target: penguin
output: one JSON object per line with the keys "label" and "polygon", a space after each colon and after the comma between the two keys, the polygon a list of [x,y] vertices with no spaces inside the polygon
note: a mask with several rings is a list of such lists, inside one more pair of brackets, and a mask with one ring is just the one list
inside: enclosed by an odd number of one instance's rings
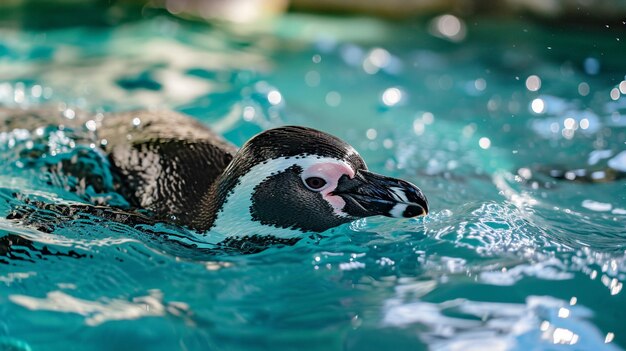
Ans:
{"label": "penguin", "polygon": [[[227,242],[253,240],[280,240],[291,242],[310,233],[319,233],[357,219],[379,215],[398,218],[422,216],[428,214],[428,200],[418,187],[406,181],[370,172],[364,160],[352,146],[336,137],[315,129],[299,126],[285,126],[267,130],[255,135],[239,149],[192,117],[170,111],[135,111],[62,120],[66,132],[69,128],[78,140],[95,144],[106,159],[113,175],[115,191],[122,195],[130,206],[123,211],[160,221],[174,223],[191,229],[198,241],[219,245]],[[26,122],[48,123],[40,111],[0,111],[0,131],[16,127],[16,118]]]}

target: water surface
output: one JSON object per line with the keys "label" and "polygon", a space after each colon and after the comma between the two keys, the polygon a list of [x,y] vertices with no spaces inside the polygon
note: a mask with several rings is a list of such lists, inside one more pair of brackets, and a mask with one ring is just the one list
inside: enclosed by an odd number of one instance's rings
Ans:
{"label": "water surface", "polygon": [[[256,28],[209,26],[160,16],[110,27],[72,27],[52,29],[0,29],[0,106],[25,108],[54,107],[71,119],[82,111],[103,112],[156,107],[178,110],[198,118],[239,145],[260,130],[284,124],[308,125],[335,134],[355,146],[373,171],[404,178],[420,186],[430,199],[431,214],[425,219],[398,220],[381,218],[362,220],[325,232],[322,238],[305,238],[293,247],[276,247],[254,255],[210,254],[178,244],[186,230],[163,225],[134,228],[88,215],[74,221],[56,222],[60,214],[50,211],[38,214],[53,232],[0,218],[0,350],[103,350],[120,349],[173,350],[379,350],[383,349],[614,350],[625,347],[626,302],[622,288],[626,270],[626,184],[615,170],[626,171],[626,92],[623,29],[600,26],[551,26],[530,21],[468,20],[446,17],[396,24],[365,18],[332,18],[292,14]],[[0,134],[0,209],[4,217],[28,199],[54,203],[107,201],[118,204],[124,201],[108,190],[106,164],[91,147],[64,130],[54,126],[30,133],[22,129]],[[76,157],[103,175],[104,189],[81,188],[78,180],[43,171],[53,164]],[[590,183],[550,177],[549,170],[562,170],[565,178],[577,178],[565,172],[582,169],[601,172],[611,181]]]}

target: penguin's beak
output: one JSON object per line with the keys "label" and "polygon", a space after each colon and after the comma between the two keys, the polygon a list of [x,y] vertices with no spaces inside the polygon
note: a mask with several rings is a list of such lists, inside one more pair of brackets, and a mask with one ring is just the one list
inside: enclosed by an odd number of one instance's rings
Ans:
{"label": "penguin's beak", "polygon": [[343,209],[348,215],[361,218],[377,215],[400,218],[414,217],[428,214],[428,201],[419,188],[409,182],[376,174],[365,170],[358,170],[352,179],[345,175],[339,179],[337,187],[331,194],[339,196],[347,203]]}

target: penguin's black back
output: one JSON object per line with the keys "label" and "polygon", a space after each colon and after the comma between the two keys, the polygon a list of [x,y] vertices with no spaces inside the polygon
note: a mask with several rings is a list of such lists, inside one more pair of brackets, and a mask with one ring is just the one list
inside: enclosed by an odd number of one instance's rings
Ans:
{"label": "penguin's black back", "polygon": [[[64,126],[64,130],[71,131],[72,138],[78,143],[88,144],[92,143],[101,147],[109,161],[114,180],[115,190],[121,194],[133,208],[149,210],[155,217],[171,220],[174,215],[177,223],[186,224],[191,223],[192,212],[199,206],[201,198],[211,191],[211,187],[233,158],[237,148],[193,118],[171,111],[141,111],[107,114],[102,119],[79,110],[73,119],[67,118],[56,108],[18,109],[0,107],[0,132],[7,132],[16,129],[34,130],[40,127],[55,126]],[[82,178],[86,184],[99,177],[87,177],[77,164],[72,167],[63,166],[63,172]],[[85,127],[88,121],[96,122],[97,127],[94,132]]]}
{"label": "penguin's black back", "polygon": [[149,210],[159,217],[177,217],[177,222],[189,224],[192,210],[196,208],[200,201],[233,158],[237,148],[194,119],[174,112],[166,111],[152,112],[142,111],[107,115],[98,129],[98,137],[108,156],[114,176],[116,189],[134,207]]}

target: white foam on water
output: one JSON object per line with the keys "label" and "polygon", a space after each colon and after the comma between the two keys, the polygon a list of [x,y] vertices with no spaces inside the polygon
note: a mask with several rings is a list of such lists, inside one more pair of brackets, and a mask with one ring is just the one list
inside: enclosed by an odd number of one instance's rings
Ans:
{"label": "white foam on water", "polygon": [[581,206],[590,210],[598,212],[604,212],[611,211],[612,207],[613,206],[609,203],[605,203],[587,199],[582,202]]}
{"label": "white foam on water", "polygon": [[[582,305],[572,305],[566,301],[547,296],[527,296],[525,303],[511,303],[485,302],[462,299],[457,299],[434,303],[420,301],[404,302],[405,297],[399,296],[386,301],[383,311],[382,326],[388,326],[409,328],[415,325],[416,331],[432,350],[516,350],[553,348],[557,345],[573,345],[580,350],[620,350],[617,346],[607,341],[605,336],[598,328],[588,321],[592,316],[592,311]],[[452,317],[462,315],[471,317]]]}
{"label": "white foam on water", "polygon": [[49,311],[78,314],[85,317],[85,324],[89,326],[97,326],[108,321],[121,320],[132,320],[147,317],[164,316],[171,309],[174,314],[179,314],[180,310],[187,311],[189,307],[183,303],[163,304],[163,294],[158,290],[154,289],[149,291],[149,295],[132,298],[131,300],[102,298],[98,301],[93,301],[82,299],[69,295],[62,291],[52,291],[47,293],[46,297],[40,298],[24,295],[15,294],[9,296],[9,300],[13,303],[32,310]]}

